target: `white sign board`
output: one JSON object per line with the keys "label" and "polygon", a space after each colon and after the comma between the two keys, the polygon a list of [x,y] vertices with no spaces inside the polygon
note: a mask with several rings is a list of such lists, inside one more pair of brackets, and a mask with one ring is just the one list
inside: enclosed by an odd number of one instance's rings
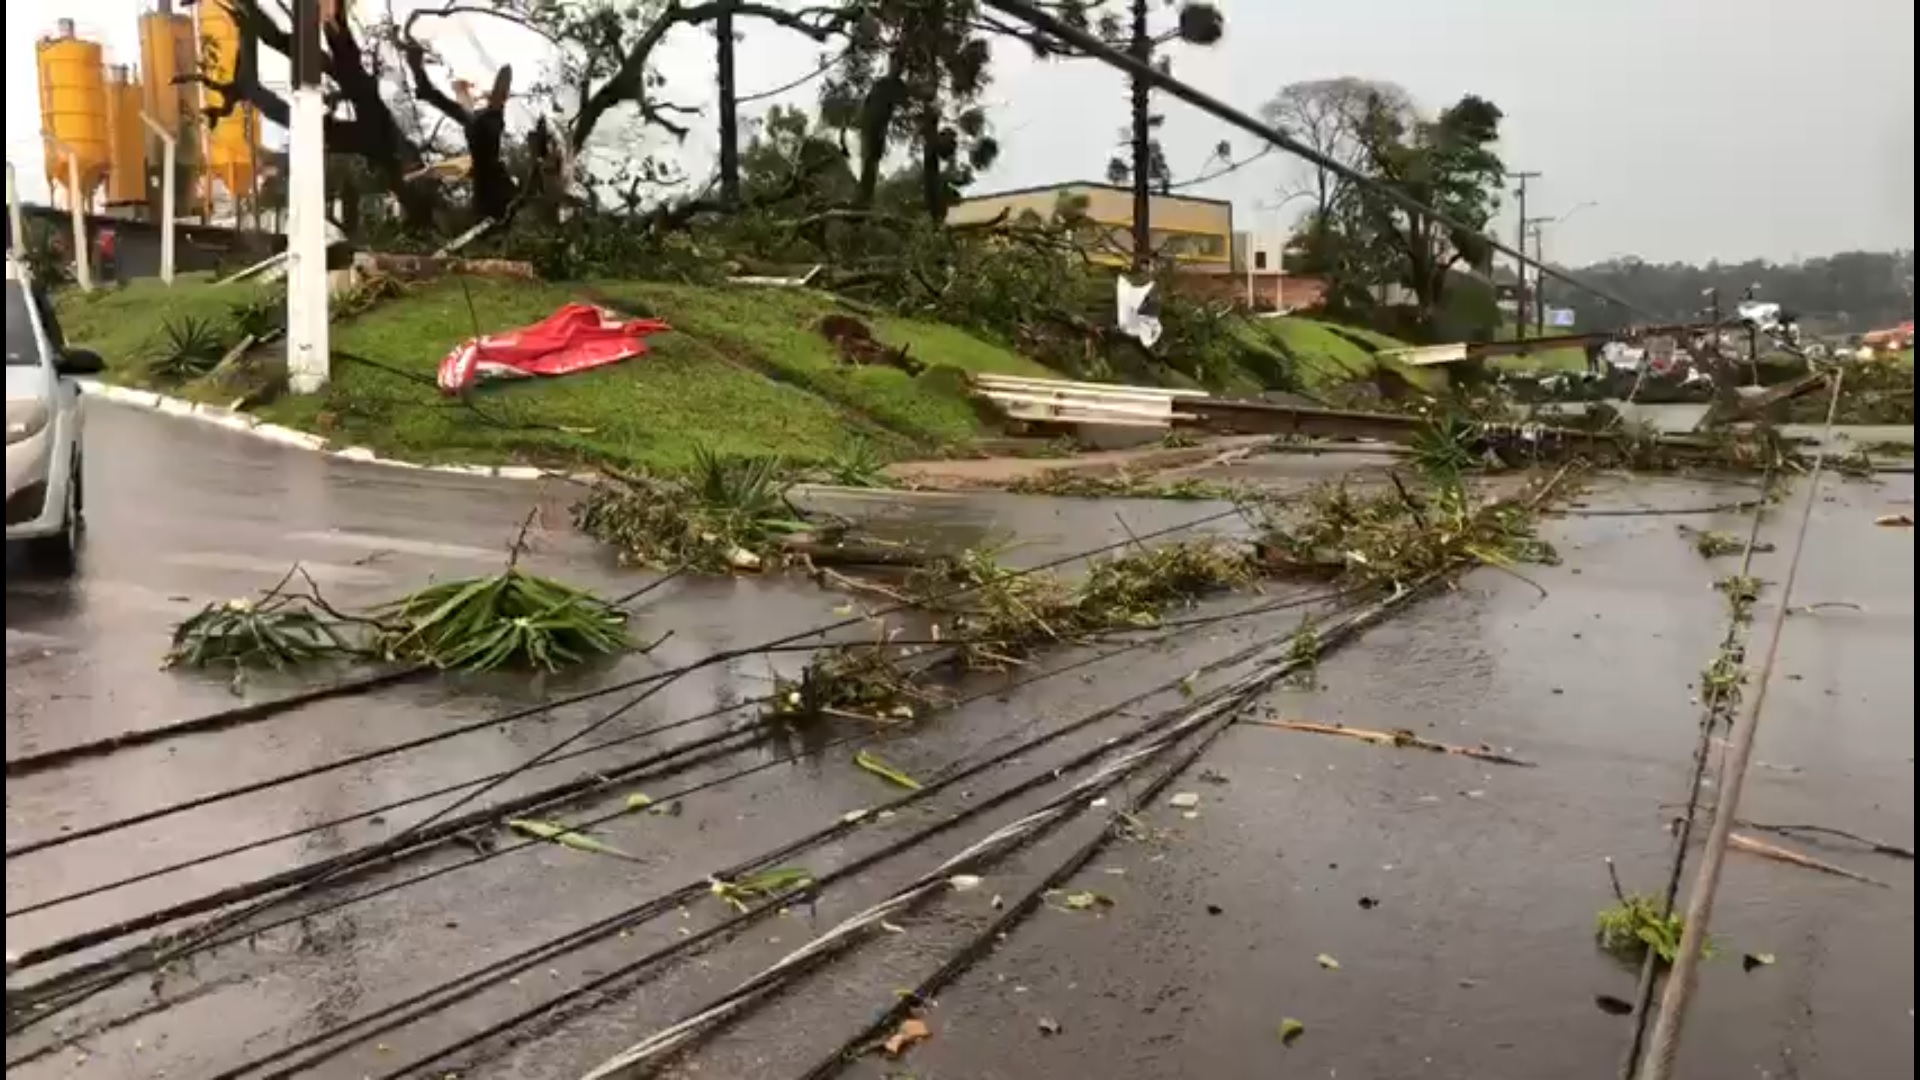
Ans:
{"label": "white sign board", "polygon": [[1576,324],[1576,312],[1570,308],[1547,308],[1547,321],[1550,326],[1557,328],[1573,328]]}

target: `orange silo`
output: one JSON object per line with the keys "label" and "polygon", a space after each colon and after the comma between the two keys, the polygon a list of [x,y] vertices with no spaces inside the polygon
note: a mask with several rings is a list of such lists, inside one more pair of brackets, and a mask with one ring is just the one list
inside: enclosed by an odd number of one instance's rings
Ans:
{"label": "orange silo", "polygon": [[107,202],[109,206],[146,203],[148,197],[147,178],[146,130],[140,115],[143,105],[142,84],[133,78],[127,65],[119,65],[109,69],[106,85],[106,100],[110,147],[110,161],[107,182]]}
{"label": "orange silo", "polygon": [[183,117],[190,118],[198,104],[198,85],[178,82],[179,77],[193,75],[198,70],[192,16],[159,10],[140,16],[139,25],[141,48],[142,98],[146,112],[168,131],[180,132]]}
{"label": "orange silo", "polygon": [[[237,199],[251,193],[260,132],[260,117],[252,106],[241,104],[213,123],[207,139],[207,174],[209,179],[219,178],[231,198]],[[211,79],[224,82],[232,79],[240,57],[241,34],[229,7],[219,0],[208,0],[197,5],[201,51],[206,75]],[[208,107],[218,106],[217,94],[209,92]]]}
{"label": "orange silo", "polygon": [[[42,124],[46,143],[45,160],[50,187],[64,189],[70,204],[86,205],[108,174],[111,153],[101,44],[77,37],[72,19],[59,19],[55,35],[38,40],[37,53]],[[70,190],[69,153],[78,161],[78,190]]]}

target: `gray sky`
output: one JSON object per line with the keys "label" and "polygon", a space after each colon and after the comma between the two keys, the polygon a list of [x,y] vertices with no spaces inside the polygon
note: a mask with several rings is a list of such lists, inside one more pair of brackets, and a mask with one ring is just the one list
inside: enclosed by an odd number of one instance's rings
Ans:
{"label": "gray sky", "polygon": [[[1787,259],[1856,248],[1912,247],[1914,240],[1914,4],[1909,0],[1492,0],[1221,0],[1228,33],[1215,49],[1176,51],[1175,74],[1250,112],[1288,82],[1345,75],[1396,81],[1425,106],[1438,107],[1472,91],[1495,101],[1508,115],[1501,147],[1510,167],[1540,171],[1529,209],[1553,217],[1592,202],[1547,236],[1549,258],[1577,264],[1628,253],[1652,260]],[[1100,178],[1125,116],[1124,80],[1091,61],[1034,63],[1022,45],[999,44],[989,102],[1004,154],[980,189]],[[7,149],[28,198],[44,197],[32,43],[65,14],[121,62],[137,60],[136,0],[17,0],[6,5]],[[743,92],[779,84],[811,69],[821,54],[810,41],[749,23],[741,63]],[[1176,177],[1197,174],[1214,144],[1227,138],[1241,156],[1254,140],[1170,100],[1165,140]],[[1274,215],[1255,209],[1288,183],[1297,167],[1273,157],[1200,190],[1236,202],[1238,221],[1269,227]],[[442,46],[458,63],[539,66],[539,48],[491,19],[480,21],[484,58],[464,34],[449,32]],[[661,67],[689,103],[710,97],[711,43],[692,32],[677,35]],[[684,148],[689,172],[706,173],[713,137],[702,131]],[[809,84],[783,100],[809,104],[817,87]],[[1510,205],[1500,231],[1512,233]]]}

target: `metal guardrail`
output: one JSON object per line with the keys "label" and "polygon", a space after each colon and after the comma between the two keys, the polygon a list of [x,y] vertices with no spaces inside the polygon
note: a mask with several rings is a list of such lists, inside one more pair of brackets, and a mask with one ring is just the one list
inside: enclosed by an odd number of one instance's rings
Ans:
{"label": "metal guardrail", "polygon": [[1011,419],[1030,423],[1081,424],[1109,426],[1170,428],[1176,421],[1193,421],[1195,415],[1178,407],[1184,403],[1209,397],[1204,391],[1079,382],[999,375],[979,375],[973,379],[975,391],[1003,411]]}

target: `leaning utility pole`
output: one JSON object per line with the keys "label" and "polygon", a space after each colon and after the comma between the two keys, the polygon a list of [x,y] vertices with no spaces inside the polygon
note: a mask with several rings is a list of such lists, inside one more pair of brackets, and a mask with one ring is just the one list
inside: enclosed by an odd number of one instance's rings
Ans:
{"label": "leaning utility pole", "polygon": [[715,21],[719,101],[719,158],[722,200],[730,207],[738,205],[741,198],[741,181],[738,138],[734,23],[732,0],[726,0]]}
{"label": "leaning utility pole", "polygon": [[299,395],[323,390],[330,378],[330,362],[325,173],[325,105],[322,87],[322,19],[335,16],[335,0],[293,0],[293,43],[290,123],[287,264],[287,358],[290,390]]}
{"label": "leaning utility pole", "polygon": [[1544,266],[1543,231],[1547,225],[1554,223],[1554,219],[1543,218],[1523,219],[1523,230],[1530,232],[1533,240],[1533,259],[1536,269],[1536,293],[1534,306],[1535,326],[1535,336],[1544,336],[1546,331],[1546,304],[1544,293],[1546,277],[1540,267]]}
{"label": "leaning utility pole", "polygon": [[[1518,181],[1517,196],[1519,225],[1516,238],[1516,250],[1525,253],[1527,246],[1527,187],[1529,180],[1540,177],[1541,173],[1537,171],[1507,172],[1507,177]],[[1524,337],[1528,322],[1527,283],[1527,267],[1524,260],[1516,260],[1517,281],[1516,300],[1516,338]]]}
{"label": "leaning utility pole", "polygon": [[[1151,170],[1150,88],[1146,80],[1136,75],[1130,81],[1131,100],[1132,270],[1137,276],[1149,272],[1152,264],[1150,175]],[[1148,0],[1132,0],[1132,19],[1130,52],[1142,64],[1151,64],[1153,44],[1148,35]]]}

